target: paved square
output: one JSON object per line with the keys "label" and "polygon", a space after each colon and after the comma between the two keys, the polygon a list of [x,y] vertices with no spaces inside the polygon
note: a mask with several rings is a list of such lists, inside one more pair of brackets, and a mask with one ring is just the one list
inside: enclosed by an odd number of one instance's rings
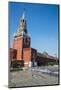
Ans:
{"label": "paved square", "polygon": [[[42,67],[40,68],[36,69],[38,68],[32,69],[30,69],[22,71],[18,71],[10,72],[9,86],[10,87],[17,87],[26,86],[30,86],[43,85],[54,85],[58,84],[58,76],[55,76],[50,74],[42,73],[41,71],[37,71],[37,70],[41,70],[41,68],[45,68],[47,67]],[[55,71],[58,69],[53,69],[51,70],[55,70]],[[51,69],[51,67],[49,68]]]}

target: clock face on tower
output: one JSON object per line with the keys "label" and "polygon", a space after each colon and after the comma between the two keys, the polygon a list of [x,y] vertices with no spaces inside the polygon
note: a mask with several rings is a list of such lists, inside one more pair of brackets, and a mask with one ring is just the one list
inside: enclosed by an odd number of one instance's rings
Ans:
{"label": "clock face on tower", "polygon": [[30,47],[30,38],[29,37],[25,37],[24,40],[24,48],[26,48]]}

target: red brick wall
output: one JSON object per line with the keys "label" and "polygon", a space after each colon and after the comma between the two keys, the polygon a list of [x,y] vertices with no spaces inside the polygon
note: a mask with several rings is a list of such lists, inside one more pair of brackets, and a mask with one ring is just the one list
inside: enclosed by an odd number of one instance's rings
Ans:
{"label": "red brick wall", "polygon": [[31,48],[25,48],[23,54],[23,59],[27,61],[31,60]]}
{"label": "red brick wall", "polygon": [[29,66],[29,65],[29,62],[32,60],[36,60],[37,55],[37,51],[35,49],[31,48],[25,48],[23,52],[23,60],[25,60],[25,62],[28,63],[28,64],[24,64],[26,65],[24,66]]}
{"label": "red brick wall", "polygon": [[17,50],[16,50],[12,48],[10,48],[9,51],[9,60],[12,61],[12,59],[16,59],[17,57]]}
{"label": "red brick wall", "polygon": [[32,59],[36,60],[37,54],[37,50],[33,48],[31,48],[31,60],[34,60]]}
{"label": "red brick wall", "polygon": [[30,60],[31,60],[31,48],[24,48],[23,54],[23,58],[25,63],[28,63],[28,64],[25,64],[25,66],[29,66],[28,65]]}
{"label": "red brick wall", "polygon": [[22,60],[22,46],[23,46],[22,42],[23,38],[22,37],[14,39],[14,41],[13,48],[16,49],[17,49],[17,60]]}

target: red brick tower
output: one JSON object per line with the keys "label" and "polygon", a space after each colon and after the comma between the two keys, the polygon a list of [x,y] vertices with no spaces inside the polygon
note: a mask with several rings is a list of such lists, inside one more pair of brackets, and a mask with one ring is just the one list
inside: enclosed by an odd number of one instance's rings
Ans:
{"label": "red brick tower", "polygon": [[17,60],[20,61],[24,60],[24,49],[29,48],[30,50],[30,38],[27,31],[27,26],[25,17],[24,12],[21,18],[19,29],[19,31],[14,35],[14,39],[13,48],[17,50]]}

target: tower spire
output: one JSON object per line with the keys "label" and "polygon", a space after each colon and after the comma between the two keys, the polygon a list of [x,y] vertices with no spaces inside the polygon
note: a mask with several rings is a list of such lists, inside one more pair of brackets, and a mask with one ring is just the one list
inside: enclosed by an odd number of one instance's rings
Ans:
{"label": "tower spire", "polygon": [[25,8],[24,8],[22,16],[22,19],[25,19]]}
{"label": "tower spire", "polygon": [[21,18],[19,28],[19,30],[15,36],[23,35],[21,36],[26,35],[28,34],[27,29],[27,23],[25,17],[25,10],[24,10],[22,15]]}
{"label": "tower spire", "polygon": [[23,12],[22,19],[25,19],[25,12]]}
{"label": "tower spire", "polygon": [[20,32],[25,33],[26,35],[27,31],[27,26],[25,16],[25,8],[24,10],[21,18],[20,25]]}

